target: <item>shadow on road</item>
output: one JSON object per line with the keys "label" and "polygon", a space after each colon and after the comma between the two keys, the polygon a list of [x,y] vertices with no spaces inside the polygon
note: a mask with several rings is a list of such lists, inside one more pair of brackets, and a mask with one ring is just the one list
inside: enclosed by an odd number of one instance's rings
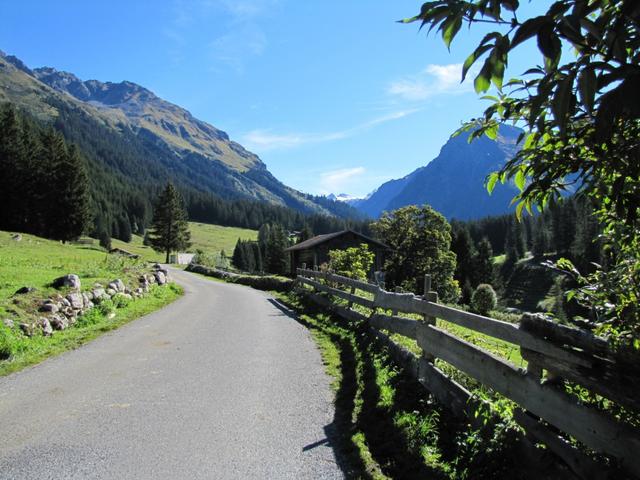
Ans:
{"label": "shadow on road", "polygon": [[[327,437],[327,441],[332,448],[338,465],[347,478],[371,478],[359,455],[357,446],[352,440],[355,430],[352,420],[355,406],[355,400],[358,388],[356,366],[356,356],[350,340],[317,325],[306,321],[298,316],[285,305],[274,299],[267,300],[285,315],[311,330],[327,336],[334,345],[339,349],[342,378],[335,397],[335,410],[333,422],[325,426],[324,430]],[[314,448],[308,445],[302,449]]]}

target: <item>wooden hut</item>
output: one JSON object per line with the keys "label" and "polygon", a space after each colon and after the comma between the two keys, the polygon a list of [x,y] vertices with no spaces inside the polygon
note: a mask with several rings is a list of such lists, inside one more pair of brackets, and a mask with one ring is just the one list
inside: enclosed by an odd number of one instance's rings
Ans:
{"label": "wooden hut", "polygon": [[373,276],[373,271],[382,269],[385,254],[390,248],[385,244],[367,236],[352,230],[344,230],[342,231],[316,236],[285,249],[290,255],[291,274],[295,276],[296,270],[304,264],[309,268],[313,268],[329,261],[329,251],[334,250],[342,250],[353,247],[357,247],[363,244],[368,245],[370,251],[374,253],[375,258],[372,272],[369,273]]}

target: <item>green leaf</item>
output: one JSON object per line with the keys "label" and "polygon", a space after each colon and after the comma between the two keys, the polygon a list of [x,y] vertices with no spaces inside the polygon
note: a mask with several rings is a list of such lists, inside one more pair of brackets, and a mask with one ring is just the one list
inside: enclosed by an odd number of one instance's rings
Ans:
{"label": "green leaf", "polygon": [[522,217],[522,211],[524,207],[524,201],[523,201],[519,203],[516,208],[516,218],[520,221]]}
{"label": "green leaf", "polygon": [[555,120],[560,129],[562,135],[564,133],[567,120],[567,115],[572,102],[573,96],[572,90],[574,78],[572,75],[567,75],[560,83],[557,88],[551,105]]}
{"label": "green leaf", "polygon": [[519,169],[516,174],[514,180],[514,182],[517,188],[522,192],[524,188],[526,181],[526,176],[523,169]]}
{"label": "green leaf", "polygon": [[497,172],[493,172],[488,176],[486,186],[488,193],[491,194],[494,189],[497,182],[499,178],[499,173]]}
{"label": "green leaf", "polygon": [[578,78],[578,89],[580,96],[581,103],[590,114],[593,111],[595,95],[597,86],[597,80],[595,72],[593,68],[587,68],[581,72]]}
{"label": "green leaf", "polygon": [[474,81],[474,88],[477,93],[483,93],[489,90],[490,86],[490,81],[492,66],[488,58],[484,64],[480,72],[476,77]]}
{"label": "green leaf", "polygon": [[475,49],[475,50],[472,54],[468,56],[463,65],[462,72],[462,82],[465,79],[468,72],[471,67],[479,57],[492,48],[492,45],[484,45]]}
{"label": "green leaf", "polygon": [[484,132],[485,135],[492,140],[496,140],[497,139],[498,131],[498,126],[499,125],[495,124],[486,129]]}
{"label": "green leaf", "polygon": [[547,25],[551,22],[551,18],[544,16],[539,16],[525,21],[518,29],[515,34],[511,43],[511,49],[515,48],[516,46],[532,37],[536,35],[542,26]]}
{"label": "green leaf", "polygon": [[547,60],[549,61],[551,65],[557,65],[560,59],[561,53],[561,44],[560,40],[553,30],[551,26],[540,29],[537,33],[537,40],[539,49]]}
{"label": "green leaf", "polygon": [[462,17],[459,15],[448,20],[443,24],[442,31],[442,37],[444,42],[449,50],[451,43],[460,29],[462,24]]}

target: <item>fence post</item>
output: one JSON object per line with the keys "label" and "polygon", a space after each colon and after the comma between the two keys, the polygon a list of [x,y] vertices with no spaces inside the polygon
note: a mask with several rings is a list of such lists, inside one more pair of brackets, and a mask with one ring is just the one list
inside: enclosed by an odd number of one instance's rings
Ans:
{"label": "fence post", "polygon": [[[430,274],[425,274],[424,281],[423,300],[434,303],[438,303],[438,293],[434,291],[431,291],[432,285],[432,279]],[[435,317],[424,315],[424,322],[431,325],[435,326],[436,322],[436,318]],[[436,360],[434,356],[423,352],[423,356],[428,362],[432,363]]]}
{"label": "fence post", "polygon": [[[401,288],[398,286],[397,285],[394,289],[394,292],[397,293],[401,293]],[[398,314],[398,310],[392,310],[392,316],[397,316]]]}
{"label": "fence post", "polygon": [[306,270],[306,263],[302,263],[301,268],[304,270]]}

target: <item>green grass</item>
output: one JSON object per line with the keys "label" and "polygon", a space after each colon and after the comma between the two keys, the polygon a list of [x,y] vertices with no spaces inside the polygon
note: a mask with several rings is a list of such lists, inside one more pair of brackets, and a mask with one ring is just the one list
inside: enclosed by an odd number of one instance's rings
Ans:
{"label": "green grass", "polygon": [[[245,240],[256,240],[258,232],[254,230],[232,227],[227,227],[216,225],[191,222],[189,224],[191,235],[191,246],[187,251],[194,252],[199,249],[208,254],[216,254],[224,250],[227,256],[231,256],[235,247],[238,238]],[[140,255],[144,260],[156,262],[164,262],[165,258],[164,254],[155,252],[152,248],[143,245],[143,237],[134,235],[131,242],[126,243],[116,239],[112,239],[112,247],[122,249]]]}
{"label": "green grass", "polygon": [[258,232],[254,230],[199,223],[190,222],[190,226],[192,246],[190,251],[194,251],[197,249],[201,249],[207,253],[219,252],[223,249],[227,256],[231,256],[235,247],[238,238],[245,240],[256,240]]}
{"label": "green grass", "polygon": [[[49,356],[74,348],[106,331],[116,328],[122,324],[159,308],[174,300],[180,293],[180,288],[174,285],[167,288],[156,288],[151,295],[135,301],[123,303],[115,312],[117,317],[109,320],[106,305],[101,305],[81,317],[76,325],[63,331],[56,332],[50,337],[43,337],[40,333],[30,338],[23,335],[18,328],[18,322],[34,322],[40,315],[38,311],[41,301],[55,293],[65,293],[64,289],[58,290],[51,287],[51,282],[58,277],[72,273],[80,276],[82,290],[90,289],[96,281],[105,284],[117,278],[121,279],[128,285],[137,285],[137,278],[146,268],[145,262],[108,254],[94,242],[65,244],[22,233],[20,241],[13,240],[11,232],[0,232],[0,320],[9,319],[14,321],[15,327],[9,328],[0,322],[0,375],[4,375],[41,361]],[[36,290],[28,294],[14,294],[22,286],[33,286]]]}
{"label": "green grass", "polygon": [[[142,262],[109,255],[99,246],[89,245],[65,244],[22,233],[22,241],[12,241],[10,232],[0,232],[0,316],[19,316],[28,314],[36,301],[47,297],[57,291],[49,285],[54,279],[63,275],[73,273],[80,276],[83,290],[89,288],[96,282],[104,283],[120,277],[125,283],[135,278],[143,267]],[[38,290],[30,294],[13,296],[16,290],[24,286],[34,287]]]}
{"label": "green grass", "polygon": [[[0,350],[10,349],[11,355],[8,359],[0,360],[0,376],[4,376],[40,362],[47,358],[76,348],[94,339],[104,333],[115,329],[135,319],[159,309],[177,299],[182,293],[182,289],[174,283],[164,287],[154,285],[147,296],[136,300],[121,308],[110,310],[102,305],[91,310],[83,316],[79,317],[77,324],[65,330],[56,332],[50,337],[45,337],[39,334],[29,338],[22,335],[16,328],[10,329],[0,323]],[[110,313],[116,314],[110,319]]]}

